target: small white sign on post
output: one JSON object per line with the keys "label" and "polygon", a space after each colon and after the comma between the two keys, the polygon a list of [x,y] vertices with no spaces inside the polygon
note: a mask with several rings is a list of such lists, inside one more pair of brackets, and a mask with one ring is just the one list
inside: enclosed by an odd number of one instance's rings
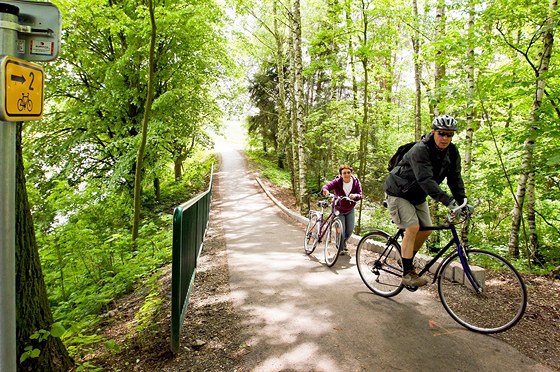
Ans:
{"label": "small white sign on post", "polygon": [[18,23],[18,38],[16,42],[16,46],[17,58],[28,61],[43,62],[53,61],[57,59],[60,48],[62,17],[59,9],[53,3],[19,0],[2,0],[2,3],[6,3],[15,6],[19,8]]}

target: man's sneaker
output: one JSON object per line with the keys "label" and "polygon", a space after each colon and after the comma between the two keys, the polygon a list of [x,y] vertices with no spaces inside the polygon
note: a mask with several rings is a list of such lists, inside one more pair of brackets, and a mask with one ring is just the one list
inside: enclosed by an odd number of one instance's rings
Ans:
{"label": "man's sneaker", "polygon": [[414,271],[410,271],[410,272],[403,276],[402,279],[402,284],[406,286],[410,286],[419,287],[426,285],[428,281],[424,278],[423,277],[419,277],[417,273]]}
{"label": "man's sneaker", "polygon": [[340,253],[341,256],[346,255],[348,254],[348,250],[349,249],[345,248],[341,250]]}

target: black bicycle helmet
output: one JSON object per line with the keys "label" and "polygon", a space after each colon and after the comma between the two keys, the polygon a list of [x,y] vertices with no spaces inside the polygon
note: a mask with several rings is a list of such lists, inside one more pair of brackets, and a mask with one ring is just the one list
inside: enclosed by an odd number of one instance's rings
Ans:
{"label": "black bicycle helmet", "polygon": [[457,121],[451,116],[447,115],[443,115],[435,118],[432,123],[432,128],[435,129],[444,130],[457,131],[458,129]]}

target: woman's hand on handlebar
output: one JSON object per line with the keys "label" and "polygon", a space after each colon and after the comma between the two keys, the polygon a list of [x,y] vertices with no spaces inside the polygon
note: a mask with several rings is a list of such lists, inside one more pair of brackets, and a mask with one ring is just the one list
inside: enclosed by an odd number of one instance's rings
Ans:
{"label": "woman's hand on handlebar", "polygon": [[356,201],[352,198],[351,197],[352,195],[356,195],[355,194],[351,194],[348,196],[339,196],[338,199],[341,200],[346,200],[352,203],[356,203]]}
{"label": "woman's hand on handlebar", "polygon": [[338,197],[334,194],[327,191],[328,190],[323,190],[323,194],[324,196],[334,200],[335,199],[338,201],[342,200],[346,200],[353,203],[356,203],[356,200],[353,199],[352,196],[356,197],[357,194],[351,194],[348,196],[338,196]]}

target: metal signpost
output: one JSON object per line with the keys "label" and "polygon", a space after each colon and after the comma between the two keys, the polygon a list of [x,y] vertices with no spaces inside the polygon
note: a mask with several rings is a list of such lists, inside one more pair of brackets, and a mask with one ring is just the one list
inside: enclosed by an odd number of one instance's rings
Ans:
{"label": "metal signpost", "polygon": [[53,61],[58,57],[61,31],[61,16],[58,8],[49,3],[17,0],[0,1],[0,372],[12,372],[17,370],[16,350],[15,251],[16,207],[15,203],[16,189],[16,121],[39,120],[43,113],[43,93],[44,75],[42,67],[29,61]]}

